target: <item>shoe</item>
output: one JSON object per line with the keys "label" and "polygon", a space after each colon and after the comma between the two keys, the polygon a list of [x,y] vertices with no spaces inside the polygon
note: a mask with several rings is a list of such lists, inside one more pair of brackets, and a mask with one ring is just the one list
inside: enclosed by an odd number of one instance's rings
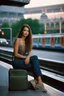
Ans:
{"label": "shoe", "polygon": [[36,81],[34,80],[30,80],[30,82],[34,89],[35,89],[36,83]]}
{"label": "shoe", "polygon": [[37,91],[41,91],[47,93],[47,90],[45,89],[43,84],[36,84],[35,88]]}

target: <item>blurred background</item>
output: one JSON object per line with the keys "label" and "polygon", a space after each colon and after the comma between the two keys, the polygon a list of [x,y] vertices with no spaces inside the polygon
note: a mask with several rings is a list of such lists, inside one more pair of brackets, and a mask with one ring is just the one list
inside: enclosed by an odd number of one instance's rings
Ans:
{"label": "blurred background", "polygon": [[[5,39],[7,40],[6,44],[14,45],[13,44],[15,39],[23,24],[29,24],[32,30],[33,35],[36,34],[40,36],[41,35],[45,34],[54,34],[59,33],[57,34],[63,34],[64,32],[64,0],[44,0],[46,1],[42,0],[34,0],[36,1],[32,0],[5,0],[3,3],[3,0],[0,3],[0,38],[6,38]],[[64,36],[62,35],[62,36],[55,39],[57,41],[52,40],[55,42],[57,43],[55,44],[62,43],[63,47],[64,45]],[[48,36],[49,39],[47,39],[46,42],[48,44],[50,43],[48,42],[47,41],[48,41],[52,42],[49,40],[50,39],[49,36],[50,35],[46,35]],[[57,38],[57,35],[52,36],[54,37],[56,36]],[[0,41],[1,43],[2,41],[2,39]],[[60,39],[61,37],[61,41]],[[37,39],[36,41],[38,41]]]}

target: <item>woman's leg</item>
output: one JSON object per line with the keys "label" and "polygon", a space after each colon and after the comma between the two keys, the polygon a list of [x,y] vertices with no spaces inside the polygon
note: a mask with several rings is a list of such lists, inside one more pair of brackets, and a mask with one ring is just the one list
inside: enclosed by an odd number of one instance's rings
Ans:
{"label": "woman's leg", "polygon": [[33,67],[33,71],[35,76],[34,76],[37,82],[36,83],[35,89],[36,87],[36,89],[40,89],[41,91],[46,92],[46,88],[45,90],[41,77],[42,73],[41,73],[39,61],[37,55],[36,57],[35,55],[31,57],[30,61]]}
{"label": "woman's leg", "polygon": [[34,75],[38,82],[42,83],[41,75],[42,75],[40,68],[40,66],[38,58],[35,54],[34,56],[31,56],[30,61],[31,65],[32,63]]}
{"label": "woman's leg", "polygon": [[33,73],[37,82],[37,84],[40,84],[36,86],[37,90],[39,88],[43,89],[42,91],[46,91],[43,85],[42,88],[41,87],[40,85],[42,85],[42,81],[41,76],[42,74],[40,70],[39,62],[37,56],[32,56],[30,59],[30,64],[27,64],[27,66],[24,62],[24,59],[21,59],[15,58],[13,64],[14,69],[24,69],[30,71],[30,69]]}
{"label": "woman's leg", "polygon": [[37,56],[32,56],[30,59],[30,64],[27,64],[27,66],[24,62],[24,59],[14,58],[13,67],[15,69],[24,69],[30,71],[32,71],[36,80],[39,81],[36,83],[42,83],[41,76],[39,75],[42,75],[40,69],[39,62]]}
{"label": "woman's leg", "polygon": [[32,68],[32,65],[30,64],[25,65],[27,64],[25,64],[24,59],[14,58],[13,64],[12,65],[14,69],[21,69],[28,70]]}

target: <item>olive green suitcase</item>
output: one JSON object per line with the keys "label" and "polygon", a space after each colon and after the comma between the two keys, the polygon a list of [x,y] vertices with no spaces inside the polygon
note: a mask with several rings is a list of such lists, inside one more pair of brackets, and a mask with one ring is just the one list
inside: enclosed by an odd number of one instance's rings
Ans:
{"label": "olive green suitcase", "polygon": [[9,91],[13,91],[16,90],[14,91],[27,90],[28,88],[28,84],[27,75],[27,71],[26,70],[18,69],[10,69],[9,72]]}

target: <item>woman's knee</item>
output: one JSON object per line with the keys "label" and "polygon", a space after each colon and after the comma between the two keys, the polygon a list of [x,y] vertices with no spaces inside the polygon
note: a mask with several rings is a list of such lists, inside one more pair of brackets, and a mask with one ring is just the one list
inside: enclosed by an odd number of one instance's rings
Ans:
{"label": "woman's knee", "polygon": [[30,60],[30,62],[36,66],[37,64],[38,62],[39,64],[38,57],[35,55],[33,55]]}
{"label": "woman's knee", "polygon": [[35,60],[39,58],[35,55],[33,55],[32,57],[31,55],[31,60]]}

